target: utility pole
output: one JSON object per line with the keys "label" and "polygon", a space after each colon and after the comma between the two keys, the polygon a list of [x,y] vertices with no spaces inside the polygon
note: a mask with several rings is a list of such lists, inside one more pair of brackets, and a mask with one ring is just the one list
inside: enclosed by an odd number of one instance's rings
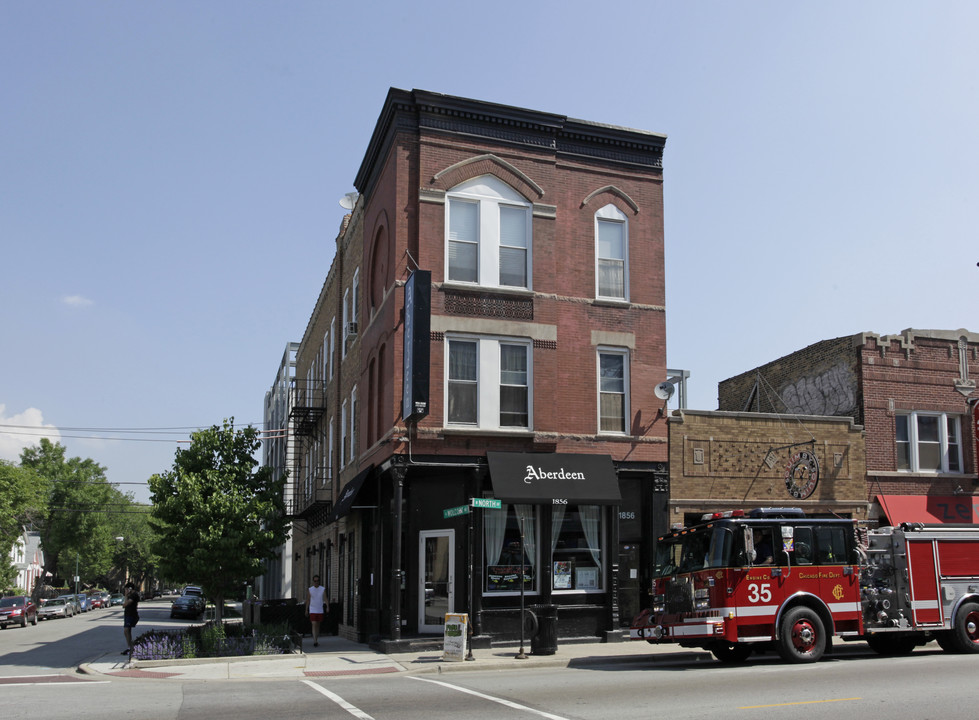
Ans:
{"label": "utility pole", "polygon": [[75,584],[75,594],[78,595],[79,571],[79,555],[76,551],[76,570],[74,578]]}

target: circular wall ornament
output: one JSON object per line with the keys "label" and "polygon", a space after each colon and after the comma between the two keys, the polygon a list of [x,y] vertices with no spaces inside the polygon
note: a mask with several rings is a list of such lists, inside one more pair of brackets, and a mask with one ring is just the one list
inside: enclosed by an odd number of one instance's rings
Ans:
{"label": "circular wall ornament", "polygon": [[793,498],[801,500],[809,497],[817,486],[819,478],[819,467],[817,459],[814,453],[809,451],[800,451],[793,456],[785,475],[785,483],[787,491]]}

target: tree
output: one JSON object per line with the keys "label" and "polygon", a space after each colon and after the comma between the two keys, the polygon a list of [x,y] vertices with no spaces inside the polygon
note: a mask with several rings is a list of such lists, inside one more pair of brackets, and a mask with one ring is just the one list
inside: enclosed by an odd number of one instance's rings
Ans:
{"label": "tree", "polygon": [[232,417],[222,425],[192,433],[189,449],[177,449],[172,470],[149,478],[153,506],[153,524],[160,537],[153,549],[159,555],[161,575],[176,581],[197,583],[215,604],[217,620],[222,619],[224,599],[250,579],[262,573],[264,561],[273,557],[276,548],[285,541],[288,531],[283,499],[284,477],[276,479],[270,467],[259,467],[254,455],[261,446],[255,427],[235,430]]}
{"label": "tree", "polygon": [[42,519],[47,500],[47,487],[43,479],[39,477],[29,468],[19,467],[8,462],[0,460],[0,589],[7,588],[13,581],[16,576],[16,569],[10,562],[10,552],[22,534],[25,527],[32,526]]}
{"label": "tree", "polygon": [[45,480],[49,491],[46,516],[40,528],[46,568],[55,575],[65,578],[75,575],[76,567],[80,575],[92,580],[107,573],[112,567],[114,537],[109,512],[121,509],[127,498],[108,482],[104,468],[93,460],[76,457],[66,460],[66,448],[43,437],[38,446],[27,447],[21,454],[21,464]]}

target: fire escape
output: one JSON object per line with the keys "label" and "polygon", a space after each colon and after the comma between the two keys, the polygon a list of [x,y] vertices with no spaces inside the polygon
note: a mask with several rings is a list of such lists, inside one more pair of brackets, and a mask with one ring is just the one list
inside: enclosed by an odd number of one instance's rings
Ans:
{"label": "fire escape", "polygon": [[289,518],[305,520],[309,530],[325,523],[332,509],[332,480],[328,473],[323,441],[325,434],[320,422],[326,413],[326,398],[324,382],[294,379],[290,391],[289,432],[294,440],[291,479],[292,496],[286,498],[286,511]]}

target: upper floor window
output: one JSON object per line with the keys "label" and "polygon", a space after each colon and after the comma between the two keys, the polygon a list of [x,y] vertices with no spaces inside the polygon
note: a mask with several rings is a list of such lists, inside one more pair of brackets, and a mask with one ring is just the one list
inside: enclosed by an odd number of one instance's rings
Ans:
{"label": "upper floor window", "polygon": [[459,185],[447,194],[446,213],[446,276],[449,281],[496,287],[530,288],[532,258],[531,249],[531,205],[508,185],[491,176],[482,176]]}
{"label": "upper floor window", "polygon": [[627,390],[629,386],[629,375],[628,352],[617,349],[603,349],[598,351],[599,431],[605,433],[625,433],[629,414],[629,400]]}
{"label": "upper floor window", "polygon": [[912,472],[934,472],[963,473],[962,454],[960,435],[960,420],[959,416],[940,413],[913,412],[896,415],[895,422],[897,461],[897,469]]}
{"label": "upper floor window", "polygon": [[596,297],[627,300],[629,295],[628,280],[628,225],[626,215],[613,205],[609,204],[597,211],[595,215],[596,255]]}
{"label": "upper floor window", "polygon": [[469,425],[485,429],[516,428],[530,428],[532,423],[531,362],[531,344],[527,342],[511,339],[457,337],[447,339],[446,424],[451,425]]}

